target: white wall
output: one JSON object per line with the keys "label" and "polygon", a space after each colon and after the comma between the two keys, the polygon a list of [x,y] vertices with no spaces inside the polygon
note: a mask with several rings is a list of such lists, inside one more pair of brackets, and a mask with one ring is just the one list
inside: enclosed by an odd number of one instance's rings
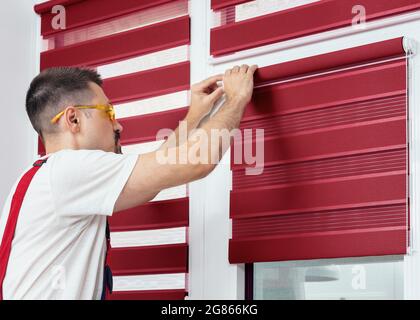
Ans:
{"label": "white wall", "polygon": [[37,45],[39,41],[38,21],[33,9],[34,0],[2,0],[0,15],[0,97],[1,123],[0,146],[0,208],[2,208],[11,187],[19,175],[33,160],[35,153],[35,133],[30,124],[25,111],[25,94],[31,80],[37,74],[38,66],[38,56]]}

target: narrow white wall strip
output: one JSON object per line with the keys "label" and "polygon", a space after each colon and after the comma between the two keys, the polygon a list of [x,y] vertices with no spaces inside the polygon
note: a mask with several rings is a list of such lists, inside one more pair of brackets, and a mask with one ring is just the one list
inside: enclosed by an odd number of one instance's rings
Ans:
{"label": "narrow white wall strip", "polygon": [[275,12],[281,11],[300,6],[319,1],[320,0],[258,0],[242,4],[235,7],[235,21],[237,22],[268,14]]}
{"label": "narrow white wall strip", "polygon": [[150,230],[135,231],[121,232],[111,232],[111,246],[114,248],[130,247],[153,246],[158,245],[173,244],[186,243],[186,227],[181,227],[177,228],[160,229]]}
{"label": "narrow white wall strip", "polygon": [[131,102],[122,104],[115,105],[116,115],[117,119],[125,118],[135,116],[149,114],[157,112],[166,111],[180,108],[185,107],[189,105],[189,91],[181,91],[169,94]]}
{"label": "narrow white wall strip", "polygon": [[147,70],[170,65],[182,62],[187,61],[189,57],[189,46],[185,45],[156,52],[108,64],[102,65],[97,68],[103,79],[114,77],[118,76]]}
{"label": "narrow white wall strip", "polygon": [[166,189],[161,191],[152,201],[161,201],[166,200],[183,198],[187,196],[187,185],[185,184],[183,185],[182,185]]}
{"label": "narrow white wall strip", "polygon": [[178,273],[174,274],[145,275],[133,276],[113,276],[113,290],[116,291],[157,290],[174,289],[185,289],[186,285],[186,275],[183,273]]}
{"label": "narrow white wall strip", "polygon": [[163,144],[164,140],[158,140],[156,141],[152,141],[144,143],[128,145],[122,146],[122,150],[123,154],[142,154],[155,151]]}

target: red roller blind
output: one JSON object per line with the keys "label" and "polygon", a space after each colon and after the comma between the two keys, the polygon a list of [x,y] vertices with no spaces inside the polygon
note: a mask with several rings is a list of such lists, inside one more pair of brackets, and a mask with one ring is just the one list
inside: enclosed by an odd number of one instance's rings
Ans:
{"label": "red roller blind", "polygon": [[[68,1],[50,1],[36,6],[35,10],[42,16],[42,36],[49,39],[62,39],[64,34],[68,36],[68,29],[86,30],[87,35],[98,23],[106,31],[63,42],[41,53],[41,69],[57,66],[81,66],[106,70],[103,87],[105,93],[116,106],[117,112],[131,103],[142,105],[148,99],[158,99],[162,96],[190,90],[190,68],[187,49],[184,61],[169,63],[162,61],[149,68],[148,63],[138,61],[154,54],[158,55],[145,61],[153,61],[158,56],[168,60],[172,49],[190,45],[190,20],[185,1],[152,0],[138,1],[95,1],[70,0]],[[114,213],[110,219],[111,239],[117,235],[125,237],[142,236],[141,241],[137,239],[134,245],[123,241],[110,250],[110,262],[114,277],[114,283],[123,278],[119,283],[133,282],[142,288],[117,289],[112,295],[111,299],[184,299],[187,293],[186,282],[181,290],[179,282],[188,271],[188,242],[179,243],[178,234],[184,230],[186,234],[189,223],[189,200],[186,195],[175,199],[161,199],[121,212]],[[175,108],[169,105],[169,110],[156,112],[150,109],[147,114],[143,114],[142,110],[123,112],[124,118],[118,119],[124,128],[121,137],[122,147],[156,140],[156,134],[161,129],[175,129],[186,114],[187,108],[185,103],[181,108]],[[51,30],[51,7],[56,4],[63,4],[67,9],[67,30]],[[152,11],[155,16],[149,17],[146,26],[138,14],[127,29],[126,16],[153,7],[162,8],[163,12],[159,16],[159,10]],[[152,288],[159,276],[168,278],[179,276],[175,286]],[[158,244],[150,244],[149,232],[153,232],[154,240],[160,240],[160,234],[166,234],[175,229],[179,229],[173,239],[167,236],[165,241],[154,241]],[[171,17],[173,7],[161,6],[170,2],[179,3]],[[153,276],[152,282],[144,282],[143,276]],[[133,21],[140,23],[138,27],[133,26]],[[45,151],[40,144],[40,153]],[[111,18],[112,24],[106,25]]]}
{"label": "red roller blind", "polygon": [[[211,42],[210,51],[213,56],[218,56],[273,43],[310,35],[335,29],[350,26],[356,14],[353,13],[353,7],[362,5],[366,10],[366,21],[368,21],[408,12],[420,9],[420,0],[404,0],[388,1],[366,0],[357,1],[355,0],[328,0],[324,1],[320,1],[297,7],[264,15],[238,22],[230,23],[211,29]],[[230,4],[229,1],[212,1],[213,9],[224,8],[224,4]],[[234,5],[237,1],[232,2]]]}
{"label": "red roller blind", "polygon": [[122,1],[108,0],[55,0],[51,1],[48,1],[35,6],[35,10],[41,17],[41,34],[45,36],[50,34],[60,32],[52,27],[52,19],[56,16],[52,12],[52,8],[57,5],[61,5],[65,7],[66,11],[66,29],[72,29],[76,27],[80,27],[104,21],[105,20],[128,14],[129,13],[142,10],[167,3],[177,1],[175,0],[126,0]]}
{"label": "red roller blind", "polygon": [[[347,257],[406,254],[408,231],[407,94],[407,61],[402,38],[391,40],[262,68],[258,70],[254,95],[241,124],[241,129],[265,129],[265,167],[261,175],[245,175],[248,165],[234,164],[232,157],[233,185],[231,196],[232,239],[229,244],[229,259],[231,263],[240,263]],[[253,141],[245,140],[242,146],[249,145],[255,150],[255,133]]]}
{"label": "red roller blind", "polygon": [[[125,59],[182,45],[190,44],[190,25],[188,16],[182,17],[140,28],[79,43],[41,53],[41,70],[53,66],[95,66]],[[155,37],[157,33],[160,37]]]}

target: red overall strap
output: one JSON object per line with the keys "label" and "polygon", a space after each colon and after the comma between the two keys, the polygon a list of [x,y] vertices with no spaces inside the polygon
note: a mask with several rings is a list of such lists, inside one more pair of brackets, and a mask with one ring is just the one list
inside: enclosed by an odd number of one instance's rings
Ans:
{"label": "red overall strap", "polygon": [[0,300],[3,300],[3,283],[6,273],[9,257],[10,257],[11,247],[15,232],[18,218],[23,201],[30,184],[33,178],[36,173],[47,159],[43,159],[35,162],[33,167],[27,172],[24,175],[19,182],[16,189],[12,199],[10,210],[3,236],[0,248]]}
{"label": "red overall strap", "polygon": [[106,226],[106,237],[107,249],[105,259],[104,267],[103,284],[103,289],[102,293],[101,300],[109,300],[110,298],[110,294],[112,294],[113,286],[113,279],[112,272],[110,268],[110,258],[109,251],[111,250],[110,233],[109,223],[107,217]]}

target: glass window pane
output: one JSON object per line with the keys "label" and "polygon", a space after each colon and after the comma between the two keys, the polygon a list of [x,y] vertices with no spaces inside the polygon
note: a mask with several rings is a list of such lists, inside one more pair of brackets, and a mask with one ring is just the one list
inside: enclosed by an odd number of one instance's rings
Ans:
{"label": "glass window pane", "polygon": [[384,299],[388,300],[404,298],[403,257],[395,256],[393,257],[379,257],[339,259],[261,263],[254,263],[254,299],[259,300],[281,299],[290,300],[322,300],[326,299],[339,300],[345,300]]}

